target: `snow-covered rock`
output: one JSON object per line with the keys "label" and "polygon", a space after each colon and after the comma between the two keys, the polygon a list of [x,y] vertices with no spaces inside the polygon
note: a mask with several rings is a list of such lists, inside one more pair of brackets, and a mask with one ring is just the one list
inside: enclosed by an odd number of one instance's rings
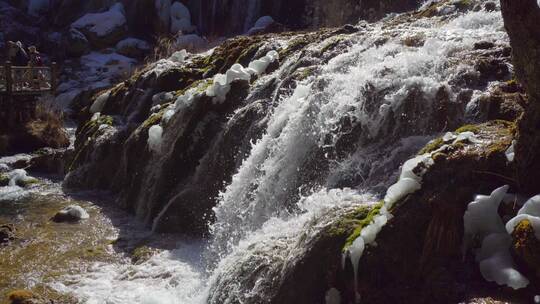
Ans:
{"label": "snow-covered rock", "polygon": [[151,51],[151,45],[147,42],[143,40],[134,38],[126,38],[117,43],[116,46],[117,53],[128,57],[135,58],[142,58]]}
{"label": "snow-covered rock", "polygon": [[52,219],[55,222],[72,222],[79,221],[83,219],[87,219],[89,218],[89,214],[81,207],[77,205],[70,205],[57,213]]}
{"label": "snow-covered rock", "polygon": [[170,27],[171,33],[176,33],[180,32],[185,33],[192,33],[195,29],[191,22],[191,15],[189,9],[183,4],[179,2],[174,2],[170,8]]}
{"label": "snow-covered rock", "polygon": [[72,24],[73,27],[83,32],[90,42],[97,47],[102,47],[111,46],[115,44],[123,38],[127,31],[127,23],[124,8],[121,3],[116,3],[107,11],[100,13],[92,13],[84,15]]}

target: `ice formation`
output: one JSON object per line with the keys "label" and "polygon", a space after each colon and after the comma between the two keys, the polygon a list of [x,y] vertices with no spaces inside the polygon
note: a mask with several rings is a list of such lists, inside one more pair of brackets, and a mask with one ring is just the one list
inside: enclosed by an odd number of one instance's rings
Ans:
{"label": "ice formation", "polygon": [[249,64],[248,68],[252,70],[258,75],[259,75],[263,74],[271,63],[279,59],[279,55],[277,51],[273,50],[269,51],[266,55],[259,59],[253,61]]}
{"label": "ice formation", "polygon": [[121,27],[126,25],[126,19],[124,15],[124,6],[120,3],[115,3],[109,10],[105,12],[99,13],[92,13],[84,15],[73,23],[72,26],[77,29],[85,29],[96,34],[99,38],[107,35],[113,32],[116,28]]}
{"label": "ice formation", "polygon": [[110,91],[108,91],[104,93],[97,97],[93,104],[91,105],[90,110],[91,113],[94,114],[98,113],[102,111],[110,95]]}
{"label": "ice formation", "polygon": [[465,239],[464,240],[465,249],[470,249],[473,238],[481,240],[481,247],[476,253],[476,259],[479,264],[482,276],[488,281],[495,282],[500,285],[506,285],[514,289],[518,289],[526,287],[530,282],[516,268],[510,252],[511,241],[511,235],[516,225],[523,219],[529,219],[533,225],[537,239],[540,235],[536,231],[540,231],[540,218],[536,217],[540,214],[540,196],[534,197],[527,201],[514,218],[507,222],[506,228],[498,213],[498,209],[501,202],[507,197],[507,192],[510,186],[506,185],[494,190],[489,196],[479,195],[469,204],[464,216]]}
{"label": "ice formation", "polygon": [[507,193],[509,186],[503,186],[493,191],[489,196],[481,195],[476,196],[475,200],[469,204],[464,216],[465,244],[467,247],[474,236],[483,239],[491,233],[504,233],[505,231],[503,222],[498,213],[498,209],[500,204]]}
{"label": "ice formation", "polygon": [[153,125],[155,126],[150,127],[148,131],[148,145],[150,149],[151,150],[158,153],[161,151],[162,143],[163,128],[162,127],[158,125]]}
{"label": "ice formation", "polygon": [[179,31],[184,32],[190,32],[195,29],[191,23],[191,15],[189,9],[185,5],[180,2],[174,2],[170,8],[170,24],[172,33],[178,33]]}
{"label": "ice formation", "polygon": [[260,75],[265,72],[268,66],[274,61],[279,59],[279,54],[273,50],[267,53],[266,55],[259,59],[253,61],[249,64],[248,68],[244,68],[241,64],[234,64],[225,74],[218,74],[214,76],[213,83],[210,87],[207,88],[206,93],[209,97],[214,97],[213,101],[221,103],[226,100],[226,96],[231,88],[231,83],[236,80],[240,80],[240,79],[249,81],[251,79],[251,75]]}
{"label": "ice formation", "polygon": [[513,139],[512,143],[509,148],[505,151],[505,155],[508,161],[509,162],[513,162],[515,158],[515,147],[516,141],[514,140]]}

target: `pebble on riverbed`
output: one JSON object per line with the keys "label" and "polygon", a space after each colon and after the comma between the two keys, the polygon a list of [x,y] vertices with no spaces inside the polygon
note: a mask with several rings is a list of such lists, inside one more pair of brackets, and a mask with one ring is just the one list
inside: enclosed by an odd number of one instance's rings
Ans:
{"label": "pebble on riverbed", "polygon": [[14,229],[12,225],[0,225],[0,245],[3,244],[7,243],[11,241],[15,240],[15,236]]}
{"label": "pebble on riverbed", "polygon": [[89,214],[81,207],[76,205],[70,205],[57,213],[52,219],[52,221],[59,223],[66,222],[76,222],[82,219],[87,219],[89,218]]}

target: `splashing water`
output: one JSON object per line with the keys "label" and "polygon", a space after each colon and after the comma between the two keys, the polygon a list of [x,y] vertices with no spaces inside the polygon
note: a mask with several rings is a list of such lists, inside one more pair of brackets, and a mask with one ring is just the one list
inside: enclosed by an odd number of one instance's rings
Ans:
{"label": "splashing water", "polygon": [[[430,114],[434,112],[434,100],[442,88],[451,100],[455,100],[464,87],[456,79],[465,72],[472,70],[473,63],[465,59],[477,41],[484,40],[508,43],[500,12],[480,12],[453,13],[450,18],[424,18],[405,23],[395,22],[391,19],[363,26],[359,32],[351,37],[352,46],[324,65],[320,76],[308,78],[297,85],[293,92],[279,98],[267,115],[267,126],[261,138],[252,144],[250,153],[219,197],[219,202],[214,209],[216,217],[209,246],[194,247],[189,244],[179,244],[178,250],[165,252],[140,265],[97,265],[87,274],[69,277],[66,283],[58,283],[57,289],[71,292],[90,303],[259,303],[270,295],[275,280],[279,280],[280,271],[305,249],[306,242],[348,210],[375,201],[377,191],[369,181],[379,171],[390,172],[381,183],[387,187],[399,163],[408,158],[413,150],[426,143],[431,134],[442,131],[426,132]],[[336,149],[341,138],[352,131],[341,128],[345,120],[359,131],[357,141],[382,143],[376,146],[359,143],[353,144],[355,149],[342,158],[320,157],[320,151]],[[317,181],[307,185],[302,178],[304,173],[311,170],[316,172]],[[412,92],[422,92],[414,101],[417,117],[408,108]],[[272,81],[287,69],[282,69],[259,81]],[[420,40],[414,47],[402,42],[411,39]],[[361,182],[350,178],[349,174],[363,175]],[[383,156],[393,161],[370,161]],[[310,167],[313,163],[320,164],[325,170]],[[292,65],[296,57],[283,64]],[[204,255],[209,261],[196,259]]]}

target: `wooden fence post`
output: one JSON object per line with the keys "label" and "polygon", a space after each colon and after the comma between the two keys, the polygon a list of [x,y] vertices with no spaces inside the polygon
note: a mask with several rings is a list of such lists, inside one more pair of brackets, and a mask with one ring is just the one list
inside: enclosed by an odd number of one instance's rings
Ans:
{"label": "wooden fence post", "polygon": [[11,96],[12,92],[12,81],[13,83],[12,74],[11,63],[10,61],[6,61],[5,64],[4,69],[6,81],[6,94],[7,96]]}
{"label": "wooden fence post", "polygon": [[55,95],[56,90],[58,85],[56,77],[57,77],[57,71],[58,67],[56,62],[52,62],[51,67],[51,87],[52,95]]}

